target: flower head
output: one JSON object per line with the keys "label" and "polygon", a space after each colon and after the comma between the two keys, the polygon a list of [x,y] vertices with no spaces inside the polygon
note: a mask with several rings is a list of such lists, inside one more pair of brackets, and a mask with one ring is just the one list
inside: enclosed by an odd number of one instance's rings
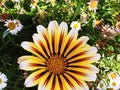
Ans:
{"label": "flower head", "polygon": [[70,26],[71,28],[77,30],[81,29],[81,26],[79,22],[77,21],[73,21]]}
{"label": "flower head", "polygon": [[7,20],[4,25],[5,26],[9,28],[7,29],[11,34],[15,35],[20,31],[22,30],[23,26],[20,22],[19,20]]}
{"label": "flower head", "polygon": [[0,72],[0,90],[1,90],[7,86],[7,82],[6,84],[7,81],[7,79],[6,75]]}
{"label": "flower head", "polygon": [[50,0],[51,5],[54,6],[56,0]]}
{"label": "flower head", "polygon": [[66,23],[64,22],[62,22],[59,26],[58,23],[55,21],[51,21],[49,24],[47,29],[41,25],[38,25],[37,28],[37,32],[39,33],[33,34],[33,42],[31,42],[25,41],[21,43],[21,46],[26,50],[32,53],[34,55],[25,55],[18,58],[19,68],[26,71],[33,71],[33,73],[26,78],[24,85],[27,87],[31,87],[37,85],[38,85],[38,90],[90,90],[85,82],[86,81],[95,81],[96,79],[96,74],[100,70],[93,65],[92,64],[100,59],[100,54],[97,53],[97,51],[96,47],[88,46],[90,45],[86,44],[89,38],[87,36],[83,36],[79,38],[77,38],[78,32],[77,30],[71,29],[69,33],[68,31],[68,27]]}
{"label": "flower head", "polygon": [[101,79],[97,87],[97,90],[106,90],[107,87],[105,82],[102,80]]}
{"label": "flower head", "polygon": [[92,10],[96,12],[97,7],[98,5],[98,1],[96,0],[90,0],[89,4],[88,2],[89,6],[88,5],[90,11],[91,10]]}
{"label": "flower head", "polygon": [[120,88],[120,79],[116,80],[110,80],[110,84],[109,88],[113,88],[113,90],[119,90]]}
{"label": "flower head", "polygon": [[112,72],[108,74],[109,79],[111,80],[115,80],[120,79],[120,78],[117,72]]}
{"label": "flower head", "polygon": [[38,2],[38,0],[31,0],[31,5],[30,6],[32,9],[36,7]]}

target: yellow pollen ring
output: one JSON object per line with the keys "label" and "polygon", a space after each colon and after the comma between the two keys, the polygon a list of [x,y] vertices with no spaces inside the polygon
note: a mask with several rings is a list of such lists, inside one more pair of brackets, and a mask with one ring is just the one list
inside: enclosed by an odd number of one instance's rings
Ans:
{"label": "yellow pollen ring", "polygon": [[72,26],[76,29],[80,27],[79,26],[76,22],[76,24],[73,25],[75,26]]}
{"label": "yellow pollen ring", "polygon": [[92,8],[96,8],[98,4],[98,2],[96,1],[91,1],[90,6]]}
{"label": "yellow pollen ring", "polygon": [[110,78],[116,79],[114,78],[118,78],[117,77],[116,73],[112,73],[110,76],[112,77]]}

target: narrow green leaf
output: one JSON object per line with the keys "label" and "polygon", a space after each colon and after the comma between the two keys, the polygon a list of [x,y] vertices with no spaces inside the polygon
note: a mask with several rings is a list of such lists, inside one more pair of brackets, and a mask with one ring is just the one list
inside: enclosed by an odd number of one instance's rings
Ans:
{"label": "narrow green leaf", "polygon": [[5,30],[3,33],[3,40],[10,32],[8,30]]}

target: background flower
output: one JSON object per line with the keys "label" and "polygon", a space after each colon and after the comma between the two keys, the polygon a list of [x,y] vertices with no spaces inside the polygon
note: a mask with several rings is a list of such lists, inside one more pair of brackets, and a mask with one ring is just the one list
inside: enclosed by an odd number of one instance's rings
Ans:
{"label": "background flower", "polygon": [[0,72],[0,90],[4,89],[7,85],[7,79],[6,75]]}
{"label": "background flower", "polygon": [[7,29],[11,34],[15,35],[20,31],[22,30],[23,26],[20,22],[19,20],[9,20],[5,21],[4,27],[5,26],[9,28]]}

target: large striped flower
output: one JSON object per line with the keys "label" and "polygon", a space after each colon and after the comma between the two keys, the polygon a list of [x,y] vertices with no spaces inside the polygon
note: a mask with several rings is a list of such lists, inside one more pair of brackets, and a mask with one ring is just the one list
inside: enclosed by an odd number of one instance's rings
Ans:
{"label": "large striped flower", "polygon": [[38,90],[90,90],[85,82],[86,81],[95,81],[96,79],[96,72],[97,74],[99,70],[93,65],[92,64],[100,59],[100,55],[97,53],[97,49],[86,44],[89,38],[86,36],[80,37],[82,38],[77,38],[78,34],[78,30],[74,29],[71,29],[69,33],[68,31],[68,27],[66,23],[64,22],[62,22],[58,27],[58,23],[55,21],[51,21],[49,24],[47,29],[41,25],[37,26],[37,30],[38,34],[37,33],[33,35],[33,42],[31,42],[25,41],[21,43],[21,46],[26,50],[32,53],[34,55],[28,55],[22,56],[18,58],[19,68],[23,70],[29,71],[33,71],[33,73],[26,78],[24,85],[27,87],[31,87],[37,85],[38,85]]}

